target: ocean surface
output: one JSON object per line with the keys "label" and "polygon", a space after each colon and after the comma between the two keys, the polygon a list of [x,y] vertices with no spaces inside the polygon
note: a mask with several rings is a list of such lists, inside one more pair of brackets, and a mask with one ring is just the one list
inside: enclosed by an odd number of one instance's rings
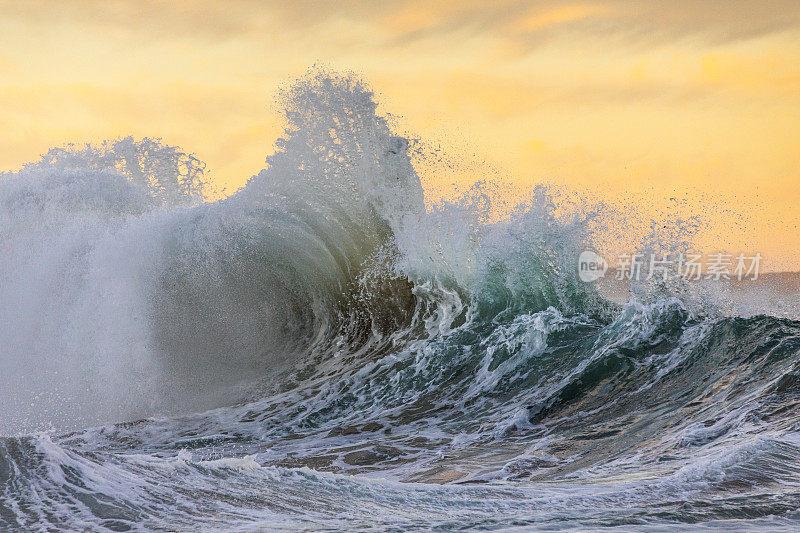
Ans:
{"label": "ocean surface", "polygon": [[[577,258],[604,224],[592,209],[568,209],[542,187],[501,218],[493,217],[490,196],[479,183],[457,200],[427,204],[413,161],[419,144],[395,133],[364,81],[314,71],[287,88],[280,98],[288,125],[266,167],[231,197],[208,202],[203,162],[161,142],[126,138],[98,145],[53,149],[37,161],[0,176],[0,436],[0,531],[525,530],[786,530],[800,529],[800,326],[786,288],[737,289],[734,296],[708,283],[697,291],[678,282],[609,289],[578,279]],[[667,246],[681,239],[646,239]]]}

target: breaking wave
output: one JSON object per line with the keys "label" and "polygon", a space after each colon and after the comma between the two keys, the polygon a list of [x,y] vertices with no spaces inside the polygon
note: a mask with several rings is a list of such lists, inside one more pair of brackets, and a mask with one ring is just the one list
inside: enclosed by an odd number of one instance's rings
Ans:
{"label": "breaking wave", "polygon": [[[540,187],[498,219],[486,184],[477,184],[455,202],[427,202],[412,161],[420,143],[395,134],[364,81],[314,70],[281,95],[287,127],[265,169],[229,198],[210,202],[203,164],[193,156],[157,141],[127,139],[49,151],[40,161],[0,176],[0,430],[0,445],[0,526],[19,530],[37,524],[63,528],[164,529],[203,527],[347,528],[382,527],[565,527],[751,520],[752,527],[792,527],[798,517],[800,322],[769,316],[727,317],[675,288],[654,287],[626,304],[614,303],[577,277],[577,258],[602,228],[602,207],[569,206],[553,192]],[[370,508],[373,520],[352,510]]]}

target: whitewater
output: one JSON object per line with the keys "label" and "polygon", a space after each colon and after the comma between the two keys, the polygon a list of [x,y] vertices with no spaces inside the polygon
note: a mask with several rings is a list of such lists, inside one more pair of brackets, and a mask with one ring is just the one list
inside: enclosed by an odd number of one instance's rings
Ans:
{"label": "whitewater", "polygon": [[[287,125],[264,169],[228,198],[210,201],[204,163],[188,153],[154,140],[117,139],[97,145],[54,148],[38,160],[0,178],[0,531],[526,530],[798,530],[800,518],[800,321],[767,308],[737,313],[707,293],[678,283],[637,285],[620,304],[577,276],[577,256],[600,239],[610,223],[602,206],[569,205],[541,186],[498,218],[486,184],[477,184],[452,202],[427,200],[412,159],[420,144],[395,132],[365,81],[316,69],[289,86],[279,97]],[[643,239],[642,249],[686,246],[681,232]]]}

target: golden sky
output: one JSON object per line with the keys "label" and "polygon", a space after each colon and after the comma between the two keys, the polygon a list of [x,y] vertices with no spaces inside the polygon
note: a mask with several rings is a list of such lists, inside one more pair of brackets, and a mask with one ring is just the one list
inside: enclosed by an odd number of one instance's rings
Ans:
{"label": "golden sky", "polygon": [[[273,99],[276,91],[315,64],[362,74],[375,88],[383,110],[398,116],[398,126],[445,150],[506,175],[522,188],[549,182],[610,201],[640,195],[653,199],[702,198],[691,205],[711,222],[705,245],[762,252],[770,269],[800,270],[800,11],[799,1],[511,1],[280,1],[0,1],[0,171],[15,168],[57,144],[94,141],[126,135],[159,137],[194,153],[209,164],[215,182],[232,192],[260,169],[282,127]],[[459,178],[465,183],[476,176],[466,173]]]}

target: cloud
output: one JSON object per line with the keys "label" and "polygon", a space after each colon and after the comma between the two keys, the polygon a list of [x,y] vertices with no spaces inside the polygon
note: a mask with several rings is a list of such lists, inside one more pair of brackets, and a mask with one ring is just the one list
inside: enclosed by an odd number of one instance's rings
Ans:
{"label": "cloud", "polygon": [[536,9],[519,19],[513,21],[506,27],[513,33],[529,33],[553,28],[577,21],[584,20],[591,17],[596,17],[608,12],[608,8],[598,4],[566,4],[545,9]]}

